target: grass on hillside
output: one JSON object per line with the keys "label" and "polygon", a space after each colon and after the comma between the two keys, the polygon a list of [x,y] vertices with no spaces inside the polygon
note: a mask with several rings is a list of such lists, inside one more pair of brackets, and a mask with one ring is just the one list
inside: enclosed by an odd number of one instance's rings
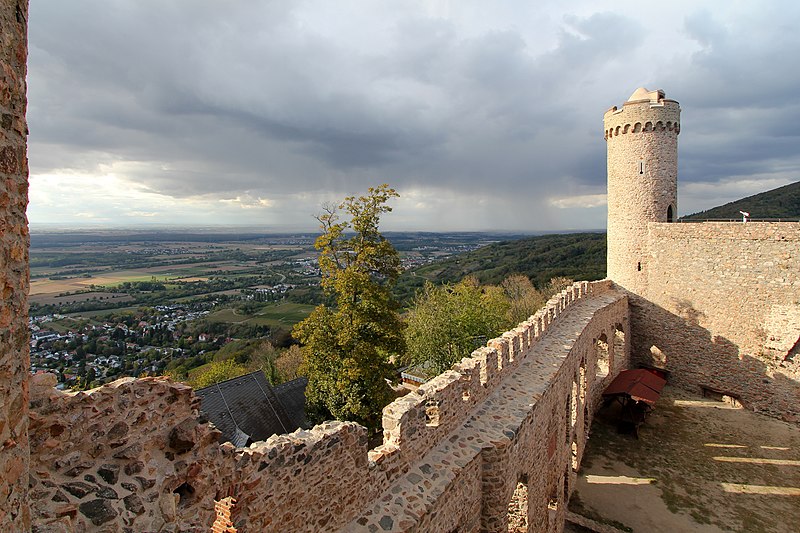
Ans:
{"label": "grass on hillside", "polygon": [[758,194],[704,211],[683,217],[682,220],[741,220],[740,211],[749,212],[753,219],[786,219],[795,220],[800,219],[800,180],[798,182]]}
{"label": "grass on hillside", "polygon": [[207,320],[214,322],[221,322],[254,325],[265,325],[273,327],[280,327],[289,328],[309,315],[314,308],[312,305],[284,302],[267,304],[254,313],[243,313],[233,308],[227,308],[216,311],[207,316]]}
{"label": "grass on hillside", "polygon": [[65,315],[70,318],[87,318],[91,319],[101,317],[111,314],[119,314],[127,312],[134,312],[140,308],[140,306],[128,306],[124,307],[113,308],[88,311],[81,311]]}

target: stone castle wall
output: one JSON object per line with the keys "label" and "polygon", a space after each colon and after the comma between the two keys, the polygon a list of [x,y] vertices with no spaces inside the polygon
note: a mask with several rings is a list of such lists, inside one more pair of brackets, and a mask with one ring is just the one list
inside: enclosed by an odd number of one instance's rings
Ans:
{"label": "stone castle wall", "polygon": [[29,527],[30,519],[26,499],[28,480],[28,398],[27,379],[29,364],[27,297],[29,281],[28,258],[28,233],[26,213],[28,188],[27,181],[28,173],[26,149],[27,129],[25,114],[26,110],[26,74],[28,1],[2,0],[0,4],[1,45],[0,50],[0,296],[2,300],[0,307],[0,531],[24,531]]}
{"label": "stone castle wall", "polygon": [[365,429],[353,423],[329,422],[308,430],[275,437],[243,449],[217,444],[218,432],[198,418],[198,401],[189,388],[162,378],[124,379],[88,392],[66,393],[54,390],[52,376],[34,376],[31,394],[31,499],[35,531],[188,531],[229,530],[232,524],[239,531],[371,531],[374,526],[383,531],[477,530],[500,531],[504,527],[509,499],[518,479],[528,479],[531,500],[530,519],[558,532],[573,478],[572,467],[582,454],[590,418],[603,384],[628,363],[628,351],[622,338],[628,327],[627,300],[606,282],[583,282],[551,299],[545,308],[519,326],[412,393],[388,405],[384,412],[384,444],[368,451]]}
{"label": "stone castle wall", "polygon": [[605,137],[607,144],[608,192],[608,248],[607,277],[636,294],[643,291],[648,269],[649,257],[646,250],[647,222],[667,222],[670,208],[674,218],[677,214],[677,138],[680,131],[680,108],[678,103],[664,98],[663,92],[640,89],[619,110],[615,107],[604,114]]}
{"label": "stone castle wall", "polygon": [[703,387],[738,397],[746,407],[792,421],[800,421],[800,356],[797,352],[800,339],[800,223],[707,223],[649,224],[647,242],[652,260],[643,298],[632,297],[634,357],[640,362],[663,367],[671,371],[670,382],[699,391]]}

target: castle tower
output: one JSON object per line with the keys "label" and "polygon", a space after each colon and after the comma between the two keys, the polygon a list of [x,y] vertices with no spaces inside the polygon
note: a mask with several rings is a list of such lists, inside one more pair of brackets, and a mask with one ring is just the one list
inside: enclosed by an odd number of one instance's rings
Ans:
{"label": "castle tower", "polygon": [[605,138],[607,142],[607,169],[608,175],[607,276],[615,282],[636,294],[643,295],[647,285],[648,258],[647,247],[647,222],[673,222],[677,217],[677,139],[680,129],[680,108],[677,101],[666,99],[663,90],[650,91],[639,87],[619,110],[615,105],[604,114]]}

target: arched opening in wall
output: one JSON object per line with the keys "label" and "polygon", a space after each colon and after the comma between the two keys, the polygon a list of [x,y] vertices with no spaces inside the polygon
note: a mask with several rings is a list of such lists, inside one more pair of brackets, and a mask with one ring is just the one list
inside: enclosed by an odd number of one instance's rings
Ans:
{"label": "arched opening in wall", "polygon": [[570,402],[571,403],[570,416],[570,427],[572,431],[574,431],[577,423],[578,412],[579,406],[578,398],[579,392],[578,382],[575,380],[573,380]]}
{"label": "arched opening in wall", "polygon": [[611,359],[609,366],[612,371],[614,369],[616,362],[615,360],[618,355],[624,355],[625,351],[625,333],[621,324],[616,324],[615,327],[612,350]]}
{"label": "arched opening in wall", "polygon": [[588,425],[588,417],[589,409],[587,397],[586,363],[584,357],[581,361],[579,371],[579,393],[580,403],[583,407],[583,432],[587,431]]}
{"label": "arched opening in wall", "polygon": [[191,504],[194,500],[195,490],[189,482],[184,482],[172,491],[174,494],[178,494],[179,498],[177,505],[180,508],[184,508]]}
{"label": "arched opening in wall", "polygon": [[559,496],[559,487],[557,483],[551,490],[548,500],[548,531],[556,531],[558,524]]}
{"label": "arched opening in wall", "polygon": [[431,399],[426,402],[425,414],[426,416],[426,426],[433,427],[438,427],[440,414],[439,409],[440,402],[432,399]]}
{"label": "arched opening in wall", "polygon": [[579,468],[578,449],[577,440],[573,439],[571,446],[571,466],[573,472],[577,472]]}
{"label": "arched opening in wall", "polygon": [[571,421],[573,405],[572,396],[568,394],[566,402],[564,424],[565,430],[564,437],[567,444],[570,442],[571,428],[572,426]]}
{"label": "arched opening in wall", "polygon": [[669,205],[667,209],[667,222],[674,222],[673,206]]}
{"label": "arched opening in wall", "polygon": [[470,389],[472,382],[472,375],[468,373],[464,373],[462,381],[462,401],[467,402],[470,400]]}
{"label": "arched opening in wall", "polygon": [[596,375],[598,379],[604,379],[609,373],[610,368],[609,363],[609,349],[607,337],[604,332],[594,343],[597,363]]}
{"label": "arched opening in wall", "polygon": [[231,531],[236,531],[232,516],[235,510],[235,505],[236,501],[233,497],[229,496],[221,499],[215,499],[215,519],[211,527],[211,531],[222,531],[226,532]]}
{"label": "arched opening in wall", "polygon": [[800,352],[800,336],[798,339],[790,350],[789,350],[783,360],[789,362],[794,362]]}
{"label": "arched opening in wall", "polygon": [[521,474],[511,499],[508,505],[508,533],[517,533],[527,531],[528,525],[528,478],[526,474]]}

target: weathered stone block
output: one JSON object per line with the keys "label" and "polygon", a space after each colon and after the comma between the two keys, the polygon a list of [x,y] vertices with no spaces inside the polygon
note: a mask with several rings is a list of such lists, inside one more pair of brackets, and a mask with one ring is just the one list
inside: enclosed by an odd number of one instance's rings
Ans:
{"label": "weathered stone block", "polygon": [[111,504],[105,500],[97,498],[97,499],[80,504],[79,509],[81,513],[91,520],[92,524],[99,526],[114,519],[119,515]]}

